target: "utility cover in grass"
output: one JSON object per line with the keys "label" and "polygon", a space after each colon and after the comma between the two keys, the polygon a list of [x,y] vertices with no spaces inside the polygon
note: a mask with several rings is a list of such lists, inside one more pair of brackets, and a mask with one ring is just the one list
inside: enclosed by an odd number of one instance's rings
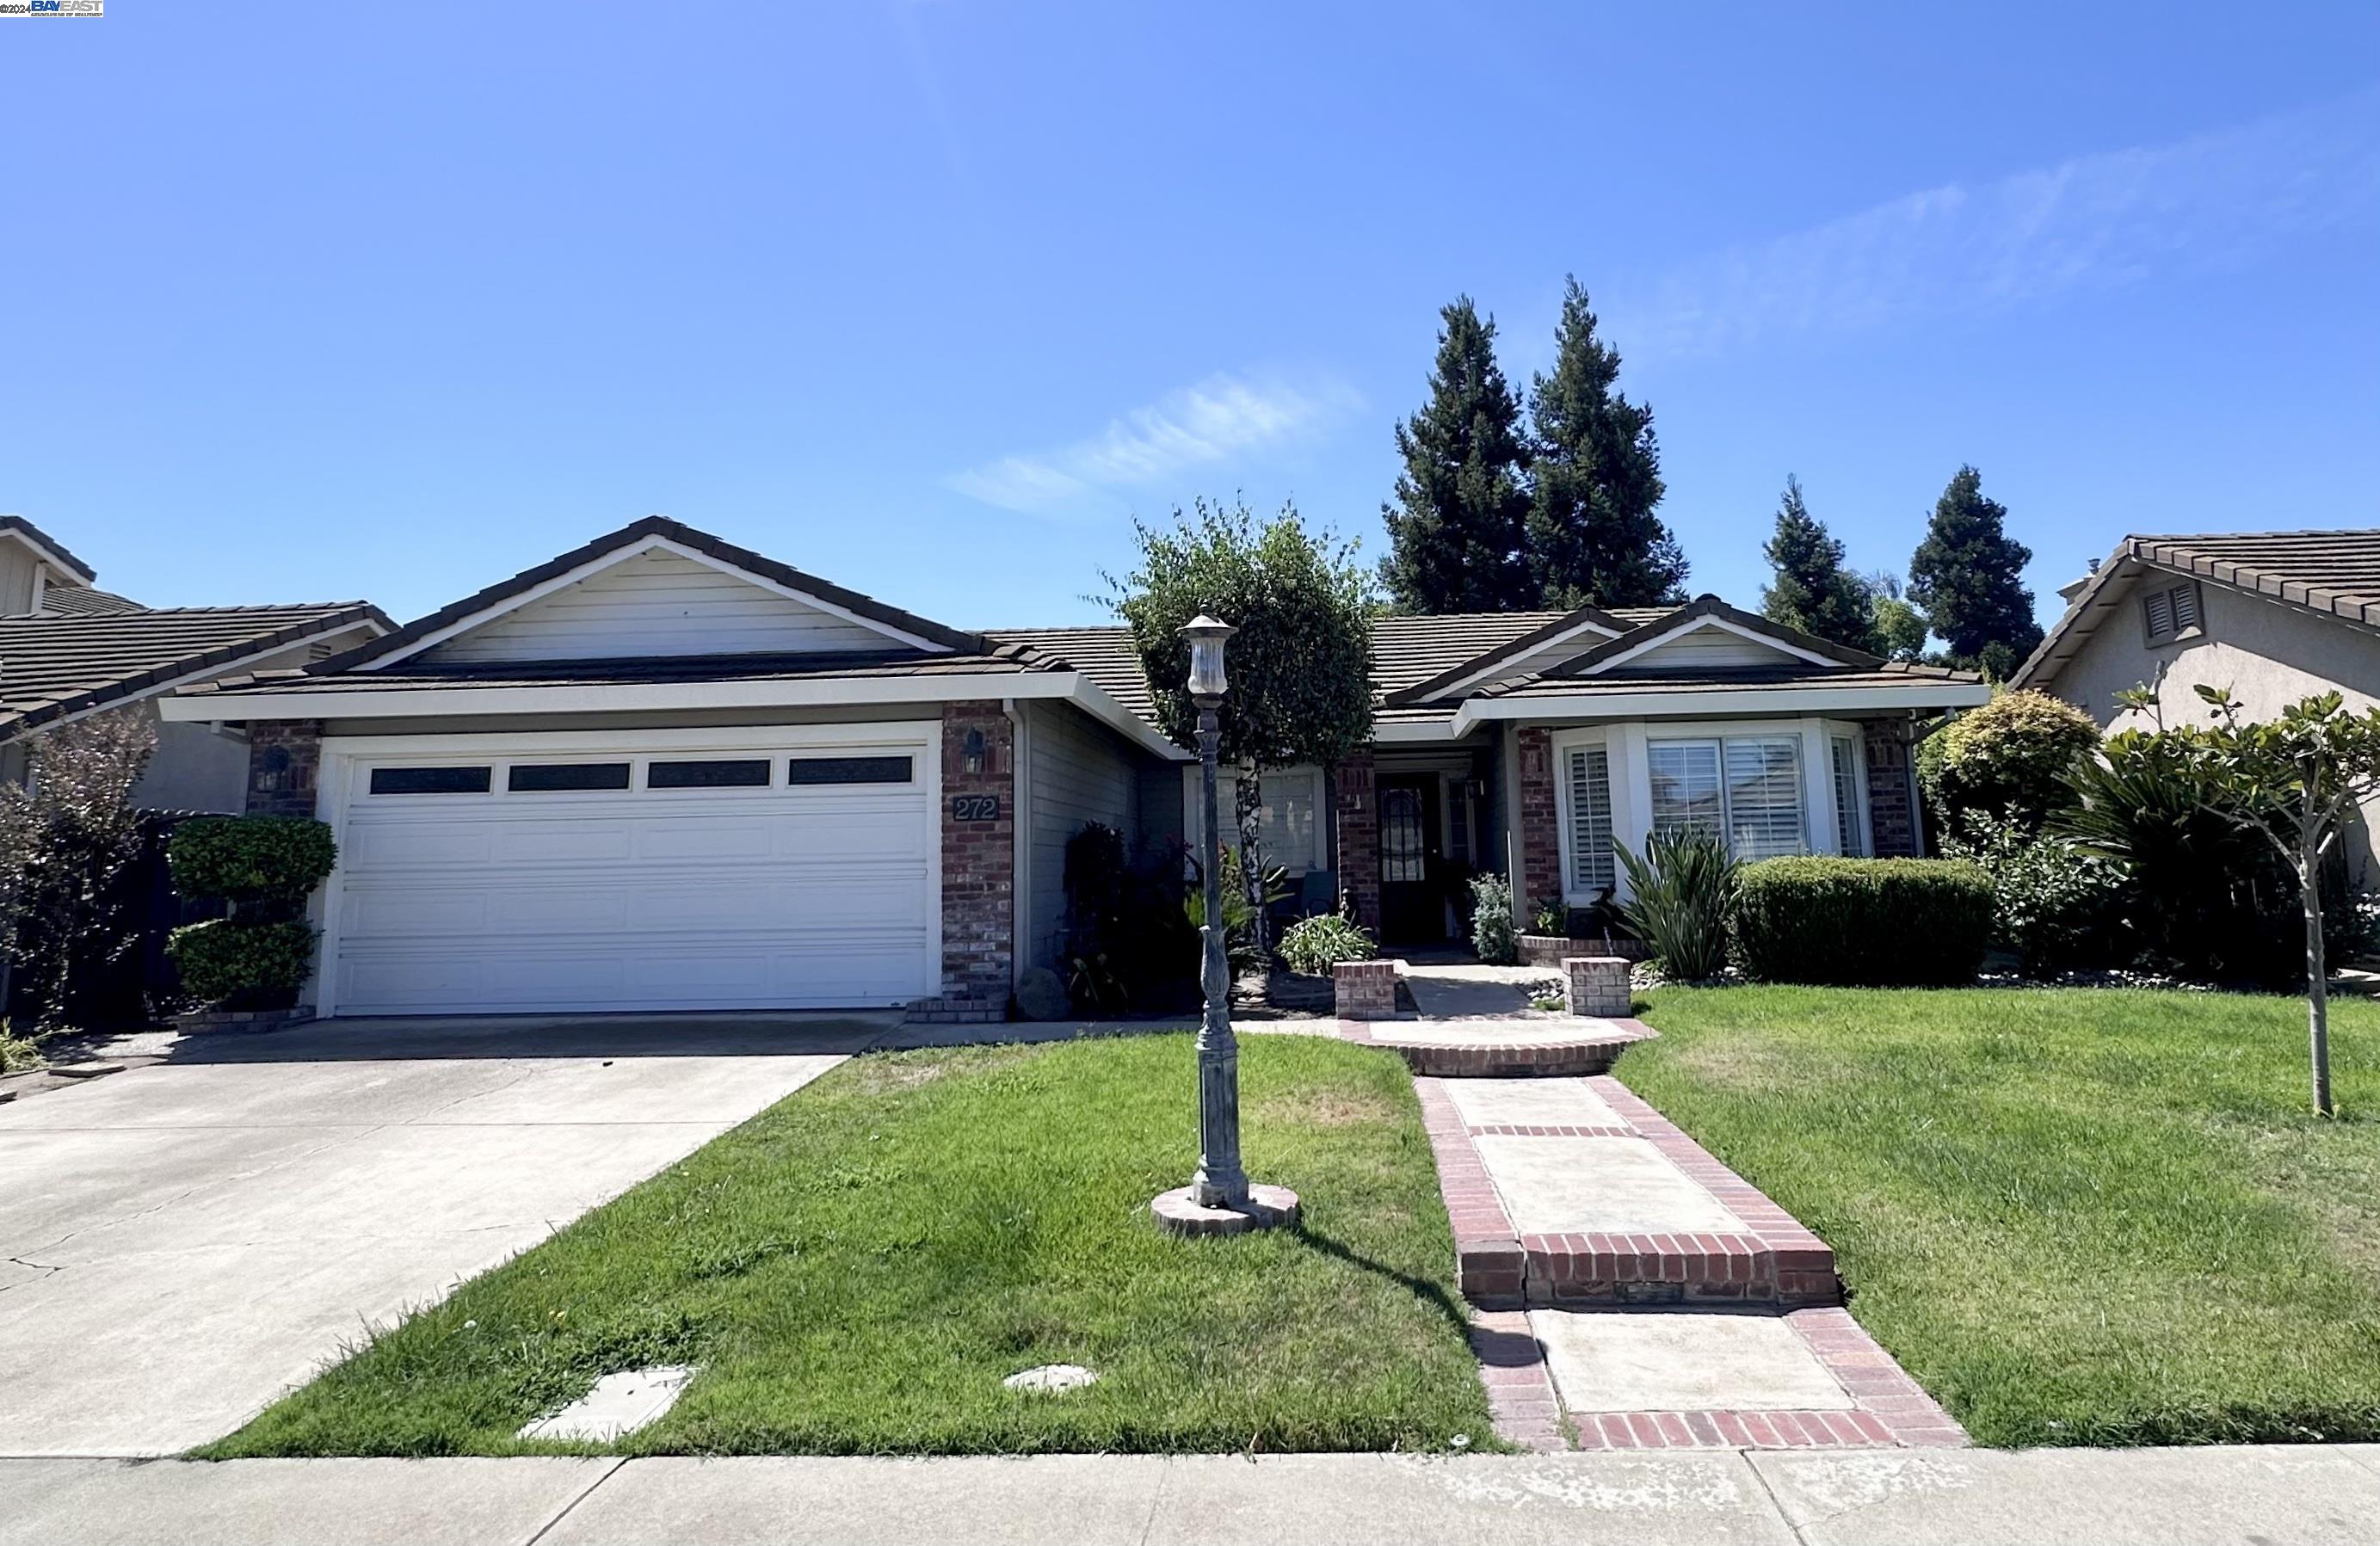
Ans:
{"label": "utility cover in grass", "polygon": [[673,1406],[696,1371],[688,1366],[665,1366],[604,1374],[586,1395],[552,1415],[522,1427],[518,1435],[522,1439],[607,1443],[656,1420]]}

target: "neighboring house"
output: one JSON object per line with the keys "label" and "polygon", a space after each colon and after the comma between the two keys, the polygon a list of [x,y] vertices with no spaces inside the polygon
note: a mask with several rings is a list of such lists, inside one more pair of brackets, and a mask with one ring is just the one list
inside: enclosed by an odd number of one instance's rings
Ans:
{"label": "neighboring house", "polygon": [[[0,779],[18,782],[26,776],[28,742],[44,731],[91,713],[135,705],[152,716],[156,697],[210,675],[299,666],[376,637],[393,626],[377,610],[360,602],[299,606],[152,609],[97,588],[91,569],[21,516],[0,516]],[[161,723],[157,749],[134,794],[135,804],[151,810],[237,812],[245,805],[249,760],[244,732],[234,727]]]}
{"label": "neighboring house", "polygon": [[[318,902],[323,933],[314,1002],[326,1015],[921,1005],[928,1014],[998,1016],[1023,970],[1060,960],[1065,841],[1091,820],[1159,846],[1193,832],[1195,764],[1156,729],[1148,688],[1122,628],[961,631],[899,610],[658,516],[636,523],[326,663],[188,688],[164,706],[172,723],[244,723],[250,740],[250,809],[319,814],[336,827],[342,860]],[[1973,676],[1881,663],[1706,599],[1680,609],[1381,619],[1372,665],[1380,700],[1374,745],[1340,767],[1269,771],[1264,780],[1271,852],[1399,944],[1447,937],[1470,872],[1517,869],[1519,895],[1587,904],[1617,881],[1613,842],[1640,843],[1654,826],[1698,825],[1727,834],[1740,853],[1917,852],[1920,842],[1907,748],[1925,720],[1988,695]]]}
{"label": "neighboring house", "polygon": [[[2380,529],[2129,537],[2087,575],[2061,588],[2068,609],[2011,682],[2050,693],[2083,708],[2107,731],[2207,722],[2208,709],[2194,691],[2199,685],[2228,690],[2249,719],[2266,719],[2308,695],[2336,689],[2357,712],[2380,703]],[[2158,692],[2156,713],[2126,710],[2115,694],[2143,684]],[[2358,869],[2370,864],[2373,805],[2348,855]]]}

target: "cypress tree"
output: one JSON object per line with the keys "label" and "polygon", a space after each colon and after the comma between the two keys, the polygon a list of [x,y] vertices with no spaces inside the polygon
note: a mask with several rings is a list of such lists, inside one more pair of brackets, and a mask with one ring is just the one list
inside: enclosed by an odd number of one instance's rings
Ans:
{"label": "cypress tree", "polygon": [[1949,482],[1933,512],[1927,530],[1910,564],[1908,593],[1923,609],[1934,633],[1947,642],[1952,661],[2004,678],[2040,643],[2043,634],[2034,616],[2034,594],[2022,583],[2022,569],[2032,557],[2031,550],[2004,534],[2005,506],[1981,494],[1979,471],[1964,465]]}
{"label": "cypress tree", "polygon": [[1665,490],[1651,409],[1614,391],[1621,359],[1616,348],[1599,339],[1587,295],[1573,276],[1568,282],[1558,329],[1555,368],[1533,381],[1532,497],[1526,523],[1530,567],[1545,606],[1638,606],[1682,601],[1688,564],[1673,535],[1655,513]]}
{"label": "cypress tree", "polygon": [[1523,549],[1527,497],[1523,482],[1526,455],[1520,430],[1521,408],[1495,357],[1493,320],[1482,320],[1467,296],[1442,308],[1443,322],[1426,405],[1394,432],[1403,468],[1395,487],[1396,501],[1382,507],[1390,546],[1380,565],[1381,581],[1395,606],[1413,612],[1522,610],[1537,603]]}
{"label": "cypress tree", "polygon": [[1797,478],[1788,476],[1773,535],[1763,550],[1776,577],[1762,592],[1762,613],[1771,621],[1852,648],[1876,651],[1874,606],[1866,584],[1843,567],[1844,546],[1808,513]]}

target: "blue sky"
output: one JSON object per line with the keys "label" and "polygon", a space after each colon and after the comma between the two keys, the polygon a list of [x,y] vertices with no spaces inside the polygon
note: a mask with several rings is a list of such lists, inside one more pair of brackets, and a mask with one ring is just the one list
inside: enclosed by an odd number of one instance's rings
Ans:
{"label": "blue sky", "polygon": [[1129,563],[1128,523],[1208,492],[1299,507],[1378,552],[1395,420],[1420,403],[1440,303],[1464,291],[1495,315],[1516,379],[1545,364],[1564,274],[1585,281],[1657,422],[1692,586],[1756,606],[1764,537],[1789,471],[1862,567],[1903,566],[1940,486],[1970,460],[2031,547],[2041,599],[2127,532],[2380,524],[2380,7],[2339,6],[1745,7],[1325,5],[190,5],[116,0],[104,20],[0,25],[0,91],[16,131],[0,184],[0,235],[15,271],[0,295],[0,497],[99,567],[103,583],[157,605],[368,598],[407,618],[655,510],[960,626],[1095,620],[1099,570]]}

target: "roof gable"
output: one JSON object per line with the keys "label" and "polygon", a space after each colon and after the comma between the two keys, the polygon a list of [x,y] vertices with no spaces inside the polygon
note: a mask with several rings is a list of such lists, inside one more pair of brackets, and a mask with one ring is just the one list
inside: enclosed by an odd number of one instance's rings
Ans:
{"label": "roof gable", "polygon": [[2070,598],[2069,607],[2010,680],[2015,686],[2046,686],[2082,648],[2106,617],[2122,604],[2133,582],[2144,573],[2160,572],[2212,582],[2237,592],[2299,608],[2359,627],[2380,628],[2380,528],[2167,536],[2130,536]]}
{"label": "roof gable", "polygon": [[22,546],[40,561],[57,572],[60,578],[85,586],[94,584],[97,575],[90,567],[21,515],[0,515],[0,542]]}
{"label": "roof gable", "polygon": [[1602,608],[1586,605],[1537,623],[1422,681],[1390,690],[1383,701],[1391,706],[1411,706],[1456,698],[1490,684],[1556,665],[1572,654],[1629,632],[1631,623]]}
{"label": "roof gable", "polygon": [[339,670],[378,670],[408,659],[419,666],[482,666],[492,662],[754,655],[980,653],[982,639],[890,607],[662,516],[647,518],[451,605],[336,662]]}
{"label": "roof gable", "polygon": [[1843,646],[1733,607],[1707,594],[1688,606],[1586,650],[1542,676],[1549,680],[1629,674],[1671,676],[1731,673],[1795,664],[1821,669],[1873,670],[1884,664],[1880,657]]}

